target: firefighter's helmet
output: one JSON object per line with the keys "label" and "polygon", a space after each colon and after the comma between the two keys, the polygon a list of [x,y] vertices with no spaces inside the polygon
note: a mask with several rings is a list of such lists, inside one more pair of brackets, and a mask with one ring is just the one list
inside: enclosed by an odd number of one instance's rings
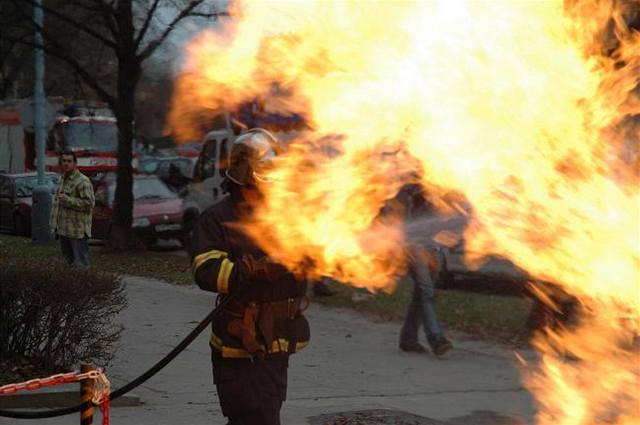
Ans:
{"label": "firefighter's helmet", "polygon": [[255,184],[256,180],[261,181],[265,181],[265,174],[272,165],[272,161],[275,157],[279,146],[276,138],[269,131],[259,128],[254,128],[244,132],[237,137],[232,146],[229,159],[229,164],[226,170],[226,174],[229,179],[239,185]]}

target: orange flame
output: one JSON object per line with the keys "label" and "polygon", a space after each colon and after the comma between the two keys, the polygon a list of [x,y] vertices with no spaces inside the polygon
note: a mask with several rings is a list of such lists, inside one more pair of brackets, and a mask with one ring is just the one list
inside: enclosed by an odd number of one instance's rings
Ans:
{"label": "orange flame", "polygon": [[[549,330],[533,342],[544,355],[539,369],[527,374],[526,382],[535,391],[541,407],[540,424],[640,423],[638,355],[629,346],[640,327],[640,164],[638,153],[640,101],[640,35],[626,24],[640,15],[640,3],[609,1],[482,2],[457,0],[402,2],[317,2],[251,2],[234,8],[233,19],[217,31],[205,32],[189,46],[187,64],[177,82],[170,127],[185,139],[197,135],[202,111],[213,111],[258,97],[266,100],[268,110],[300,113],[308,117],[311,129],[298,135],[278,162],[271,184],[264,187],[265,201],[248,229],[268,253],[292,268],[302,268],[373,289],[390,287],[404,268],[404,236],[399,220],[376,221],[379,210],[401,185],[418,175],[435,198],[455,189],[472,204],[472,220],[464,235],[470,252],[480,253],[467,261],[476,265],[484,254],[498,254],[511,259],[536,279],[554,282],[579,299],[586,312],[574,328]],[[569,364],[554,354],[566,351],[580,360]]]}

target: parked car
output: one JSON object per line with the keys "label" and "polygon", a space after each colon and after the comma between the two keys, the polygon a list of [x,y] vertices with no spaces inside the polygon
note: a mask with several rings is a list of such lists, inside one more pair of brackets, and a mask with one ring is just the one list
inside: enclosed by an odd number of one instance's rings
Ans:
{"label": "parked car", "polygon": [[[32,198],[33,189],[37,184],[37,172],[29,172],[16,174],[0,173],[0,229],[12,231],[19,235],[26,236],[31,236],[31,220]],[[59,174],[52,172],[47,172],[45,175],[46,182],[50,185],[53,192],[59,179]]]}
{"label": "parked car", "polygon": [[156,174],[169,188],[175,192],[179,192],[191,182],[193,177],[195,164],[198,158],[192,157],[173,156],[171,157],[148,157],[141,163],[140,167],[141,173],[148,174]]}
{"label": "parked car", "polygon": [[[183,203],[176,193],[172,192],[156,175],[135,175],[133,179],[133,193],[134,199],[132,228],[136,235],[147,245],[153,245],[160,239],[177,239],[182,240],[183,224]],[[97,239],[106,239],[110,231],[110,224],[112,220],[116,181],[114,175],[106,175],[101,179],[94,182],[96,202],[92,219],[92,236]]]}
{"label": "parked car", "polygon": [[169,188],[175,192],[179,192],[187,186],[192,181],[193,177],[194,169],[197,157],[171,157],[160,159],[155,173]]}
{"label": "parked car", "polygon": [[479,266],[473,268],[469,267],[465,261],[465,256],[470,253],[465,250],[464,239],[461,242],[451,247],[441,247],[445,262],[442,269],[441,280],[442,285],[451,287],[456,276],[471,278],[478,278],[508,281],[524,283],[531,279],[528,273],[514,264],[511,260],[500,256],[492,255],[484,257]]}

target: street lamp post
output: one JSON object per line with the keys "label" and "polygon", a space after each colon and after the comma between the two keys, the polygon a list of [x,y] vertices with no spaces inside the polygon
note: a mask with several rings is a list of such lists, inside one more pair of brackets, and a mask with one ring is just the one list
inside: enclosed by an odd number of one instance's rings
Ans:
{"label": "street lamp post", "polygon": [[34,96],[34,127],[36,147],[37,185],[33,190],[32,201],[32,241],[36,244],[43,244],[51,241],[51,236],[49,230],[49,217],[51,206],[51,188],[45,177],[45,124],[44,109],[45,105],[44,82],[44,62],[43,39],[41,31],[43,24],[43,17],[42,0],[36,0],[33,13],[34,21],[36,25],[35,40],[35,73]]}

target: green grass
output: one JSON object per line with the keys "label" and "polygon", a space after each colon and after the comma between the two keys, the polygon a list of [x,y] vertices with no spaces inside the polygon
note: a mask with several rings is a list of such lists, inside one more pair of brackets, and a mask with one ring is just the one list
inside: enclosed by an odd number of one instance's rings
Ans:
{"label": "green grass", "polygon": [[[121,252],[108,252],[103,246],[90,246],[90,261],[93,268],[118,275],[128,274],[155,278],[178,284],[189,284],[193,282],[188,258],[181,256],[151,251]],[[42,257],[47,258],[54,262],[63,262],[62,255],[58,243],[42,246],[32,244],[31,239],[0,233],[0,262],[3,258],[22,257]]]}
{"label": "green grass", "polygon": [[[510,343],[521,343],[526,340],[527,331],[526,326],[533,302],[525,297],[497,295],[453,290],[437,291],[436,308],[442,321],[448,328],[467,332],[479,337],[488,338]],[[193,281],[187,257],[152,251],[143,251],[120,253],[108,252],[102,247],[92,246],[89,251],[92,266],[110,273],[135,275],[155,278],[178,284],[191,284]],[[379,320],[402,322],[411,297],[412,285],[408,279],[403,279],[392,294],[380,293],[371,296],[364,290],[334,283],[329,284],[338,292],[334,297],[312,298],[315,303],[352,308],[370,315]],[[34,246],[29,239],[0,233],[0,261],[6,257],[24,256],[29,257],[47,257],[54,261],[63,261],[58,244],[46,246]],[[354,301],[354,294],[361,295],[362,301]]]}
{"label": "green grass", "polygon": [[[532,306],[532,301],[525,297],[497,295],[454,290],[439,290],[436,294],[436,309],[441,320],[447,328],[466,332],[479,337],[492,339],[511,344],[520,344],[527,340],[527,322]],[[402,322],[412,295],[412,282],[408,279],[402,279],[392,294],[382,293],[370,295],[364,290],[330,282],[330,287],[338,293],[331,297],[315,297],[314,301],[322,304],[353,308],[383,320]],[[356,298],[362,298],[362,301],[354,301],[354,293]]]}

